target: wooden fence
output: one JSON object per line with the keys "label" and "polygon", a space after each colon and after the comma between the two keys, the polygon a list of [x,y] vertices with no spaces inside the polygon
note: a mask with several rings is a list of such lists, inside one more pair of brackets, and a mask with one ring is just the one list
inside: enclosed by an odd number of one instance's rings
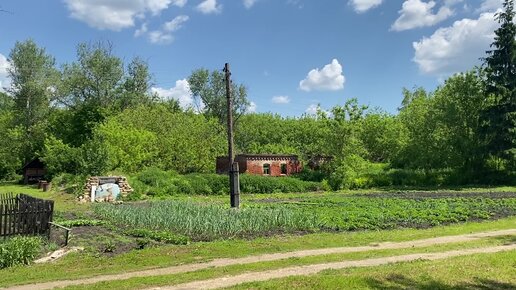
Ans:
{"label": "wooden fence", "polygon": [[16,235],[49,235],[50,231],[50,222],[52,222],[54,203],[53,201],[36,198],[23,194],[15,195],[8,193],[10,194],[0,194],[0,237],[6,237]]}

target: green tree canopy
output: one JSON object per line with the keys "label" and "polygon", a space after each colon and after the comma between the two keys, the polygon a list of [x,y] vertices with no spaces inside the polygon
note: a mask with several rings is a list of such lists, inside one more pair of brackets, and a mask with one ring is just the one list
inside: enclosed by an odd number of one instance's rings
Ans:
{"label": "green tree canopy", "polygon": [[[221,124],[225,124],[227,121],[227,104],[226,91],[225,76],[223,72],[215,70],[211,72],[206,69],[200,69],[193,71],[188,80],[191,91],[197,102],[197,109],[208,116],[217,118]],[[249,102],[247,99],[247,88],[241,84],[231,83],[231,90],[233,102],[233,114],[236,120],[248,110]]]}
{"label": "green tree canopy", "polygon": [[[487,153],[492,156],[500,159],[512,170],[516,170],[516,25],[514,22],[515,11],[514,10],[514,0],[505,0],[503,5],[504,10],[496,14],[496,19],[501,25],[495,32],[495,39],[491,46],[492,50],[487,51],[487,56],[484,60],[484,64],[486,77],[486,106],[482,113],[482,128],[481,132],[483,136]],[[498,162],[498,167],[505,165]]]}

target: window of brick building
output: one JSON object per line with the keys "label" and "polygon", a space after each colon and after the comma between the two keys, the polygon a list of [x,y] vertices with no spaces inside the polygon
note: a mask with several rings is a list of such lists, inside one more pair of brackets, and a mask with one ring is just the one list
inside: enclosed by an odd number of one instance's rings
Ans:
{"label": "window of brick building", "polygon": [[270,175],[270,164],[266,163],[267,164],[263,164],[263,174],[266,175]]}
{"label": "window of brick building", "polygon": [[287,164],[283,164],[285,163],[281,164],[281,174],[286,175],[287,173]]}

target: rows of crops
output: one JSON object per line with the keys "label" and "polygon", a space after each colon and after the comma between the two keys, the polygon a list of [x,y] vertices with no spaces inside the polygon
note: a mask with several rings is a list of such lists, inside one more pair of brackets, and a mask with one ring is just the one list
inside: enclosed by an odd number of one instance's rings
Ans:
{"label": "rows of crops", "polygon": [[499,199],[467,197],[441,198],[422,198],[418,199],[406,198],[372,198],[364,196],[356,197],[324,198],[313,198],[285,203],[284,207],[288,208],[309,210],[317,215],[320,228],[338,230],[384,229],[404,227],[421,228],[445,224],[477,220],[491,219],[500,217],[516,215],[516,198]]}
{"label": "rows of crops", "polygon": [[186,235],[195,240],[210,240],[221,238],[251,236],[265,233],[302,231],[318,229],[318,222],[316,216],[300,210],[293,210],[283,207],[251,208],[243,208],[239,210],[234,210],[218,205],[202,205],[186,201],[156,201],[144,206],[138,205],[118,205],[100,204],[94,208],[96,213],[102,218],[121,226],[145,228],[153,230],[169,230],[173,232]]}
{"label": "rows of crops", "polygon": [[143,204],[130,204],[118,205],[100,204],[95,207],[95,211],[100,217],[115,224],[157,230],[167,230],[188,236],[194,240],[211,240],[220,238],[247,237],[274,233],[327,230],[336,231],[349,230],[382,229],[405,227],[421,228],[445,224],[476,220],[481,220],[516,215],[516,197],[500,198],[469,197],[425,198],[418,199],[390,197],[386,198],[361,196],[315,196],[311,198],[279,200],[274,202],[250,201],[240,210],[232,210],[218,203],[203,204],[196,202],[180,200],[156,201]]}

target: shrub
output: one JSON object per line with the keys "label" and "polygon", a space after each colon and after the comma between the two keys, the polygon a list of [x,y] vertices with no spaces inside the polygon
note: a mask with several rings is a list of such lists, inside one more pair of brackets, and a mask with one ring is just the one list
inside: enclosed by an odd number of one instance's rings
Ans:
{"label": "shrub", "polygon": [[56,176],[52,179],[52,183],[58,188],[63,191],[70,194],[79,195],[83,194],[83,188],[86,177],[82,175],[75,175],[67,173],[63,173]]}
{"label": "shrub", "polygon": [[[167,196],[179,194],[225,195],[229,193],[229,180],[226,175],[210,174],[197,174],[179,175],[173,172],[169,172],[154,168],[148,168],[131,179],[131,183],[135,191],[129,198],[133,200],[139,198],[141,194],[149,196]],[[268,177],[248,175],[240,175],[240,187],[242,193],[264,193],[287,192],[298,192],[317,191],[323,189],[322,183],[305,181],[290,177]]]}
{"label": "shrub", "polygon": [[172,233],[168,231],[154,231],[146,229],[135,229],[126,231],[126,234],[135,237],[142,238],[146,240],[151,239],[159,242],[163,242],[168,244],[181,245],[185,245],[189,244],[189,240],[187,236]]}
{"label": "shrub", "polygon": [[240,187],[242,193],[273,193],[280,192],[284,193],[297,192],[303,192],[318,191],[323,189],[321,182],[315,182],[305,181],[290,177],[270,177],[250,175],[244,175],[246,174],[240,176]]}
{"label": "shrub", "polygon": [[42,240],[37,237],[14,237],[0,243],[0,268],[4,268],[19,265],[27,265],[33,261],[40,252],[42,245]]}
{"label": "shrub", "polygon": [[313,170],[305,168],[303,168],[303,170],[299,173],[295,174],[294,177],[304,181],[321,182],[325,179],[328,178],[328,173],[321,170]]}

